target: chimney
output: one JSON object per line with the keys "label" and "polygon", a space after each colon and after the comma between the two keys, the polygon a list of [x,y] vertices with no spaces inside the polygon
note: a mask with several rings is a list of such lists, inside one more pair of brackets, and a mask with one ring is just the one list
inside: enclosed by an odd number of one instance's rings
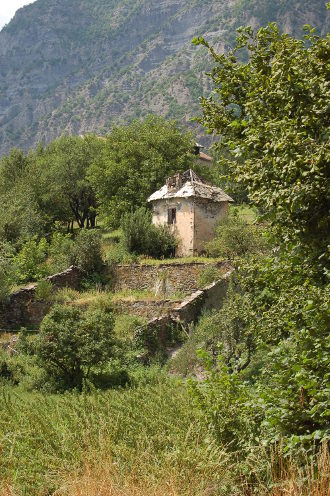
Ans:
{"label": "chimney", "polygon": [[180,173],[175,174],[175,175],[168,178],[167,177],[166,183],[168,190],[168,192],[175,192],[179,190],[182,186],[182,174]]}
{"label": "chimney", "polygon": [[194,148],[194,155],[199,156],[201,151],[202,150],[200,149],[205,147],[196,142]]}

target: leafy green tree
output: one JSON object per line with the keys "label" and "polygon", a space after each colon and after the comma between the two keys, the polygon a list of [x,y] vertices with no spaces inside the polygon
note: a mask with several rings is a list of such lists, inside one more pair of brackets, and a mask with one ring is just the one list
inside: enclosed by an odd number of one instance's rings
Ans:
{"label": "leafy green tree", "polygon": [[114,354],[116,342],[114,331],[114,320],[112,312],[99,309],[92,309],[84,311],[77,307],[55,305],[47,316],[43,319],[35,348],[36,355],[39,363],[48,373],[56,378],[59,383],[66,387],[82,387],[83,380],[89,378],[91,372],[96,369],[101,369]]}
{"label": "leafy green tree", "polygon": [[26,155],[20,150],[12,149],[8,156],[2,158],[0,162],[0,201],[1,205],[0,226],[0,239],[6,240],[15,244],[26,240],[35,235],[40,235],[44,233],[47,223],[47,217],[41,209],[31,185],[31,181],[32,175],[30,169],[33,159],[33,153]]}
{"label": "leafy green tree", "polygon": [[0,303],[4,301],[8,297],[11,288],[15,281],[16,277],[13,261],[14,251],[9,243],[0,242]]}
{"label": "leafy green tree", "polygon": [[[203,114],[201,121],[207,129],[220,137],[217,147],[231,171],[232,177],[247,187],[250,198],[273,224],[278,238],[285,244],[291,243],[324,264],[328,229],[328,208],[329,116],[328,112],[329,102],[328,80],[329,74],[329,37],[320,39],[308,25],[305,40],[298,40],[286,34],[281,34],[276,24],[270,24],[254,33],[251,28],[240,29],[235,49],[226,54],[220,55],[202,38],[194,39],[195,43],[205,45],[209,50],[215,62],[211,75],[214,90],[211,96],[202,100]],[[248,54],[248,61],[242,64],[242,58]]]}
{"label": "leafy green tree", "polygon": [[102,212],[110,226],[117,227],[124,212],[129,212],[137,207],[146,205],[147,197],[163,184],[166,177],[176,172],[188,169],[192,164],[193,139],[191,135],[183,133],[174,121],[166,121],[160,117],[150,116],[143,121],[135,121],[128,126],[114,128],[106,140],[103,153],[94,160],[89,172],[89,179],[96,194]]}
{"label": "leafy green tree", "polygon": [[97,157],[103,146],[103,141],[95,136],[78,137],[74,136],[64,136],[52,142],[52,143],[37,154],[33,172],[35,193],[40,202],[42,209],[46,211],[53,221],[57,220],[70,224],[75,220],[80,228],[89,227],[95,227],[95,221],[97,213],[97,204],[94,191],[87,177],[88,168]]}

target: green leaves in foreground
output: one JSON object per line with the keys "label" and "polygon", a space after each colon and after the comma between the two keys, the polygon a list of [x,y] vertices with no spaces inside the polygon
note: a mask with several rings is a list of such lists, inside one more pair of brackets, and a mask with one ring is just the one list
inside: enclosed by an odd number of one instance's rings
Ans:
{"label": "green leaves in foreground", "polygon": [[[329,37],[319,39],[312,30],[306,34],[305,41],[298,40],[286,34],[281,34],[276,24],[270,24],[254,33],[250,27],[239,30],[236,47],[227,54],[219,55],[202,39],[194,42],[208,47],[214,60],[214,67],[210,75],[214,90],[211,96],[202,100],[203,114],[201,121],[208,131],[220,136],[217,146],[222,161],[232,178],[248,188],[250,198],[260,209],[266,218],[272,222],[278,238],[286,246],[290,243],[323,268],[326,262],[325,258],[328,228],[328,207],[329,119],[328,115],[329,97],[328,81],[329,75]],[[245,61],[248,54],[248,61],[242,64],[242,57]]]}

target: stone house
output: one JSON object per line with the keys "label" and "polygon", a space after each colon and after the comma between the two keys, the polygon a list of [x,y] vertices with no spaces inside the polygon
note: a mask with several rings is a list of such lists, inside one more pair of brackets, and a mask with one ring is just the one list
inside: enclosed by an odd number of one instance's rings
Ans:
{"label": "stone house", "polygon": [[161,225],[168,224],[176,235],[179,241],[176,256],[192,256],[203,252],[205,243],[213,239],[217,222],[224,216],[228,214],[228,208],[229,202],[235,201],[219,188],[211,185],[199,178],[195,172],[190,169],[183,173],[179,173],[167,179],[165,184],[161,189],[154,193],[148,198],[148,202],[152,202],[153,218],[154,225]]}

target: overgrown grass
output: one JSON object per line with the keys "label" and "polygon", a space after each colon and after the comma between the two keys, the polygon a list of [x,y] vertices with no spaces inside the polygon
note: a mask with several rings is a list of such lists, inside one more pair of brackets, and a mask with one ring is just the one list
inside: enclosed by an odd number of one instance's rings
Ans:
{"label": "overgrown grass", "polygon": [[191,496],[267,496],[327,496],[329,478],[329,454],[324,446],[316,463],[298,467],[293,460],[285,460],[279,447],[270,454],[264,448],[256,447],[245,461],[215,444],[199,411],[194,406],[184,384],[175,380],[167,380],[158,368],[148,377],[144,371],[145,382],[139,386],[124,390],[78,394],[72,393],[56,396],[16,392],[11,388],[1,387],[2,403],[0,414],[0,496],[39,496],[50,494],[61,496],[156,496],[160,495]]}
{"label": "overgrown grass", "polygon": [[165,381],[161,373],[157,381],[150,385],[128,390],[78,395],[68,394],[59,397],[36,394],[14,394],[8,389],[3,388],[0,421],[1,444],[0,477],[2,484],[12,488],[20,495],[33,495],[48,494],[62,486],[65,494],[65,484],[73,476],[80,478],[90,466],[96,471],[105,464],[115,466],[121,479],[130,478],[135,471],[136,477],[154,482],[163,479],[167,474],[176,473],[184,493],[190,485],[189,476],[195,471],[200,492],[196,489],[195,494],[201,494],[212,479],[213,465],[219,463],[212,446],[205,444],[206,429],[197,413],[193,412],[189,396],[184,387],[173,381]]}

